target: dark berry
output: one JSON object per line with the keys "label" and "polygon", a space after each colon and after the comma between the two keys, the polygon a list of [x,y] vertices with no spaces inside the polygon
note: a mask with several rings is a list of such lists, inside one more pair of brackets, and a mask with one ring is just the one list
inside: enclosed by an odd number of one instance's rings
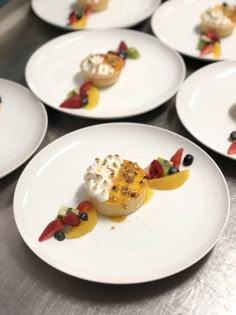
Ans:
{"label": "dark berry", "polygon": [[88,98],[83,98],[82,101],[82,106],[84,106],[88,104]]}
{"label": "dark berry", "polygon": [[88,216],[86,212],[83,212],[79,214],[79,218],[84,221],[87,221],[88,220]]}
{"label": "dark berry", "polygon": [[228,4],[225,2],[224,3],[223,1],[222,6],[227,7]]}
{"label": "dark berry", "polygon": [[127,59],[128,55],[128,52],[123,50],[122,49],[119,53],[119,56],[124,59]]}
{"label": "dark berry", "polygon": [[230,134],[229,139],[232,141],[236,140],[236,131],[232,131]]}
{"label": "dark berry", "polygon": [[63,241],[65,239],[65,235],[63,231],[58,231],[54,233],[54,237],[59,241]]}
{"label": "dark berry", "polygon": [[117,54],[113,51],[108,51],[108,54]]}
{"label": "dark berry", "polygon": [[169,168],[168,174],[171,175],[176,173],[179,172],[179,168],[173,166]]}
{"label": "dark berry", "polygon": [[190,166],[193,162],[194,158],[191,154],[187,154],[184,158],[183,161],[183,165],[186,166]]}

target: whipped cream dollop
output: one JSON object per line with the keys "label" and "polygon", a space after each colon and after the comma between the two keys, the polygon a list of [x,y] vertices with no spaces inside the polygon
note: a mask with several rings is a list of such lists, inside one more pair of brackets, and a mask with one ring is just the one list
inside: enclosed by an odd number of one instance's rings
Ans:
{"label": "whipped cream dollop", "polygon": [[223,11],[218,9],[208,9],[203,15],[203,20],[207,23],[213,24],[216,25],[228,25],[232,23],[231,20],[231,19],[224,15]]}
{"label": "whipped cream dollop", "polygon": [[114,178],[117,174],[123,162],[122,158],[117,154],[115,155],[109,155],[103,159],[96,158],[91,166],[89,166],[84,176],[85,183],[85,187],[88,192],[89,196],[96,198],[99,202],[103,202],[109,199],[109,193],[111,189]]}
{"label": "whipped cream dollop", "polygon": [[114,68],[109,64],[104,62],[105,60],[104,56],[100,54],[93,54],[95,55],[90,55],[83,63],[82,67],[84,71],[89,72],[93,74],[104,75],[106,75],[114,73]]}

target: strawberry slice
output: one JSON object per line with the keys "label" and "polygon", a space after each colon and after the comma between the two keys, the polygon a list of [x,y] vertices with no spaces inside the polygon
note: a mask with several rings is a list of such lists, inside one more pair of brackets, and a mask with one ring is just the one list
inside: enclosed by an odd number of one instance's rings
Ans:
{"label": "strawberry slice", "polygon": [[183,148],[179,148],[176,152],[171,158],[170,161],[173,162],[173,166],[179,168],[181,164],[183,152],[184,149]]}
{"label": "strawberry slice", "polygon": [[118,48],[118,51],[128,51],[128,47],[124,41],[121,41]]}
{"label": "strawberry slice", "polygon": [[158,178],[163,176],[164,175],[164,171],[162,166],[160,162],[156,160],[153,160],[149,166],[144,169],[145,172],[148,179]]}
{"label": "strawberry slice", "polygon": [[71,212],[69,214],[64,217],[63,217],[62,221],[65,225],[69,225],[75,227],[73,226],[78,226],[80,224],[80,220],[78,216],[75,213]]}
{"label": "strawberry slice", "polygon": [[208,32],[204,34],[204,35],[210,39],[215,42],[219,41],[219,37],[213,32],[212,31],[208,31]]}
{"label": "strawberry slice", "polygon": [[234,140],[229,147],[227,152],[229,155],[236,154],[236,140]]}
{"label": "strawberry slice", "polygon": [[82,85],[80,87],[80,93],[84,91],[86,91],[90,89],[90,88],[94,86],[93,82],[89,81],[86,82]]}
{"label": "strawberry slice", "polygon": [[209,44],[205,46],[200,52],[200,56],[205,56],[213,51],[214,47],[214,44]]}
{"label": "strawberry slice", "polygon": [[72,26],[76,21],[77,23],[77,14],[76,16],[75,12],[71,12],[71,14],[69,16],[69,22]]}
{"label": "strawberry slice", "polygon": [[85,16],[88,17],[91,15],[92,11],[91,7],[89,7],[91,6],[87,7],[84,13]]}
{"label": "strawberry slice", "polygon": [[61,104],[60,105],[61,108],[81,108],[82,106],[82,99],[80,95],[75,95],[67,99]]}
{"label": "strawberry slice", "polygon": [[55,233],[62,230],[64,227],[64,225],[62,221],[60,220],[53,220],[48,224],[40,236],[38,240],[41,242],[45,240],[54,235],[54,233]]}
{"label": "strawberry slice", "polygon": [[82,203],[81,201],[77,207],[77,209],[81,212],[87,212],[88,210],[91,206],[91,202],[89,201],[82,201]]}

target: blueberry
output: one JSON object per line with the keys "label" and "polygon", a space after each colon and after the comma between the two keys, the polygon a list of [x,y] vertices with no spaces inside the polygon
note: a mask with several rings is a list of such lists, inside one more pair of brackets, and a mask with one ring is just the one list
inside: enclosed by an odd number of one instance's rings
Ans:
{"label": "blueberry", "polygon": [[128,55],[128,52],[123,50],[119,51],[119,56],[124,59],[127,59]]}
{"label": "blueberry", "polygon": [[88,98],[83,98],[82,101],[82,106],[84,106],[88,104]]}
{"label": "blueberry", "polygon": [[87,221],[88,220],[88,216],[86,212],[83,212],[79,214],[79,218],[84,221]]}
{"label": "blueberry", "polygon": [[223,1],[222,6],[227,7],[228,4],[225,2],[224,3]]}
{"label": "blueberry", "polygon": [[236,140],[236,131],[232,131],[230,134],[229,139],[232,141]]}
{"label": "blueberry", "polygon": [[173,166],[169,168],[168,174],[171,175],[176,173],[179,172],[179,169],[176,167]]}
{"label": "blueberry", "polygon": [[193,162],[194,158],[191,154],[187,154],[184,158],[183,161],[183,165],[186,166],[190,166]]}
{"label": "blueberry", "polygon": [[58,231],[54,233],[54,237],[59,241],[63,241],[65,239],[65,235],[64,232],[60,231]]}
{"label": "blueberry", "polygon": [[110,50],[111,51],[106,52],[109,54],[115,54],[115,52]]}

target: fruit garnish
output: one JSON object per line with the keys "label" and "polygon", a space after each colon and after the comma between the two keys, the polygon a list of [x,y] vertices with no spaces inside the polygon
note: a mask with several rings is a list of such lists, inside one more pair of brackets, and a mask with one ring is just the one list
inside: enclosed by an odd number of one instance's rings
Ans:
{"label": "fruit garnish", "polygon": [[58,232],[54,233],[54,237],[59,241],[63,241],[65,239],[65,235],[63,231],[56,231]]}
{"label": "fruit garnish", "polygon": [[180,171],[171,175],[158,178],[156,178],[148,180],[148,185],[150,188],[162,190],[171,190],[176,189],[182,186],[189,178],[190,174],[190,170],[189,169],[185,169],[187,170]]}
{"label": "fruit garnish", "polygon": [[87,92],[90,88],[94,86],[94,84],[90,81],[85,82],[83,85],[81,85],[79,90],[81,94],[82,93],[85,91]]}
{"label": "fruit garnish", "polygon": [[236,140],[236,131],[232,131],[229,136],[229,140],[233,141]]}
{"label": "fruit garnish", "polygon": [[85,16],[88,17],[91,15],[92,11],[91,7],[89,7],[91,6],[87,7],[84,13]]}
{"label": "fruit garnish", "polygon": [[82,213],[83,212],[87,212],[88,210],[91,206],[91,202],[89,201],[84,201],[80,202],[78,206],[77,205],[77,209],[80,210],[78,211]]}
{"label": "fruit garnish", "polygon": [[176,173],[179,172],[179,168],[178,168],[174,166],[170,167],[168,171],[168,175],[171,175]]}
{"label": "fruit garnish", "polygon": [[91,87],[88,91],[88,102],[86,106],[85,107],[86,110],[90,110],[96,107],[99,102],[100,98],[100,94],[98,89],[97,88],[93,86],[94,87]]}
{"label": "fruit garnish", "polygon": [[213,32],[211,31],[209,31],[203,35],[206,35],[204,36],[208,38],[213,42],[219,42],[220,40],[218,36]]}
{"label": "fruit garnish", "polygon": [[41,242],[49,238],[55,234],[56,232],[61,231],[64,227],[64,225],[62,221],[60,220],[53,220],[48,224],[40,236],[38,240]]}
{"label": "fruit garnish", "polygon": [[80,95],[75,95],[65,100],[60,106],[62,108],[73,108],[73,109],[77,108],[81,108],[82,106],[82,99]]}
{"label": "fruit garnish", "polygon": [[234,140],[229,147],[227,152],[229,155],[236,154],[236,140]]}
{"label": "fruit garnish", "polygon": [[213,52],[214,46],[215,45],[211,43],[209,44],[208,44],[202,48],[200,52],[200,56],[205,56],[212,52]]}
{"label": "fruit garnish", "polygon": [[221,55],[221,46],[219,42],[217,42],[214,44],[213,51],[213,55],[215,58],[219,58]]}
{"label": "fruit garnish", "polygon": [[72,26],[75,28],[85,28],[87,25],[87,16],[85,15],[83,15],[80,19],[73,23]]}
{"label": "fruit garnish", "polygon": [[160,162],[156,160],[153,160],[149,166],[144,170],[147,177],[149,179],[162,177],[164,174],[163,168]]}
{"label": "fruit garnish", "polygon": [[184,150],[183,148],[179,148],[176,152],[171,158],[170,161],[173,162],[173,166],[177,167],[179,168],[181,164],[183,152]]}
{"label": "fruit garnish", "polygon": [[76,227],[72,227],[66,234],[66,238],[68,239],[77,238],[83,236],[88,233],[92,231],[96,225],[98,220],[98,215],[96,210],[92,207],[90,207],[88,213],[89,219],[90,220],[86,221],[81,220],[80,225]]}
{"label": "fruit garnish", "polygon": [[88,214],[85,212],[83,212],[79,214],[79,218],[84,221],[88,221]]}
{"label": "fruit garnish", "polygon": [[135,48],[133,47],[129,47],[128,50],[128,58],[135,59],[139,59],[141,55],[140,55],[139,51]]}
{"label": "fruit garnish", "polygon": [[128,48],[127,44],[123,41],[121,41],[118,48],[118,51],[127,51],[128,49]]}
{"label": "fruit garnish", "polygon": [[185,156],[183,160],[183,165],[185,166],[189,166],[193,163],[194,159],[193,155],[189,154],[185,155]]}
{"label": "fruit garnish", "polygon": [[165,176],[169,174],[169,169],[173,166],[173,162],[170,161],[160,157],[157,158],[157,159],[160,164],[162,165],[163,169],[163,176]]}
{"label": "fruit garnish", "polygon": [[75,213],[71,212],[65,216],[62,220],[63,224],[72,226],[75,227],[73,226],[78,226],[80,223],[80,219]]}

